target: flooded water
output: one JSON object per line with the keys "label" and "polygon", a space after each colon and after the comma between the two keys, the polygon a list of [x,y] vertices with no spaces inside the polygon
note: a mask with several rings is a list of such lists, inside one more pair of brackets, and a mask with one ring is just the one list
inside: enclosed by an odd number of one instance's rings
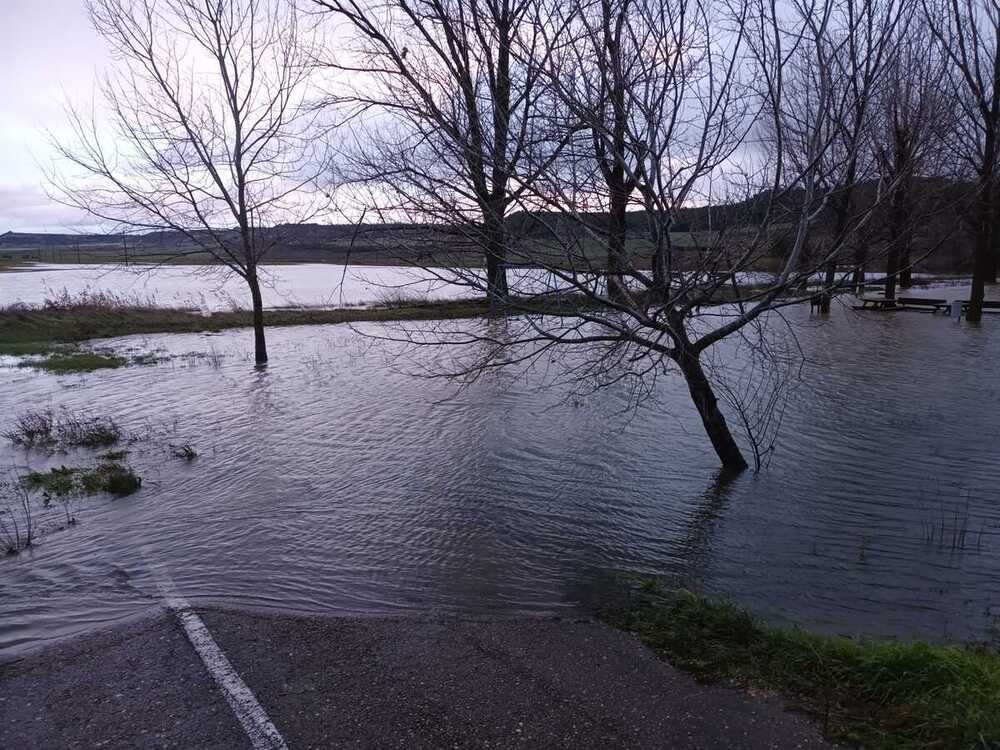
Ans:
{"label": "flooded water", "polygon": [[[66,291],[73,295],[85,291],[96,293],[106,292],[169,307],[195,307],[208,312],[250,306],[249,292],[242,279],[217,267],[189,265],[164,265],[101,266],[81,264],[32,264],[0,275],[0,305],[19,303],[38,305]],[[350,266],[317,263],[261,266],[264,304],[268,308],[297,307],[327,307],[377,303],[389,296],[446,299],[469,295],[467,289],[445,283],[415,269],[377,266]]]}
{"label": "flooded water", "polygon": [[[254,370],[247,331],[117,338],[116,348],[165,349],[177,356],[161,364],[66,376],[0,368],[0,422],[28,408],[65,407],[109,415],[147,437],[130,447],[144,487],[128,499],[88,499],[78,510],[79,525],[45,535],[34,549],[0,563],[0,660],[54,639],[143,611],[158,601],[151,568],[165,570],[188,600],[322,613],[446,613],[496,617],[587,612],[625,574],[653,575],[746,605],[761,616],[828,632],[937,639],[991,639],[1000,616],[1000,386],[994,373],[1000,352],[1000,315],[976,327],[938,315],[861,313],[838,307],[828,319],[811,318],[807,309],[790,309],[805,358],[804,383],[791,394],[777,451],[768,471],[723,482],[681,380],[660,379],[657,403],[623,415],[624,394],[609,390],[575,401],[528,378],[483,381],[460,392],[446,382],[411,377],[385,367],[384,351],[347,326],[284,328],[270,332],[271,365]],[[27,452],[0,445],[0,466],[41,468],[80,461],[81,456]],[[166,443],[190,443],[200,455],[190,463],[169,456]]]}
{"label": "flooded water", "polygon": [[[166,307],[190,307],[209,312],[250,307],[249,293],[243,280],[218,266],[160,265],[103,266],[82,264],[36,264],[23,265],[17,270],[0,274],[0,306],[18,303],[38,305],[64,294],[105,293]],[[261,266],[264,306],[271,309],[294,307],[314,308],[378,304],[388,299],[453,299],[479,295],[465,283],[450,283],[448,271],[386,266],[349,266],[315,263],[311,264],[270,265]],[[553,289],[562,283],[537,269],[509,269],[510,288],[526,293]],[[748,272],[739,274],[741,283],[758,283],[771,279],[767,273]]]}

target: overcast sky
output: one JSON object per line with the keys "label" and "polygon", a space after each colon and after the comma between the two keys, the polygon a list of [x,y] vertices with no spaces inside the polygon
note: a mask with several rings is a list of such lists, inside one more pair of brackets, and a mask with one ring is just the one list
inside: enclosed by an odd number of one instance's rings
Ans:
{"label": "overcast sky", "polygon": [[82,0],[0,0],[0,166],[0,231],[71,231],[82,223],[79,213],[50,202],[44,191],[44,165],[52,162],[43,131],[47,128],[58,129],[63,119],[61,106],[64,96],[88,103],[93,95],[95,74],[108,64],[103,44],[89,25]]}

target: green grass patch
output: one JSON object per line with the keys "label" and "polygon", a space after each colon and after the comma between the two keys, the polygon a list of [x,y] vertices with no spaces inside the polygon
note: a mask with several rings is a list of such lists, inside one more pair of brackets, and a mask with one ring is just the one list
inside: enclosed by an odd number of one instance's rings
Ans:
{"label": "green grass patch", "polygon": [[[56,309],[15,307],[0,309],[0,353],[21,355],[53,352],[58,342],[77,342],[95,338],[104,338],[145,333],[206,332],[253,326],[251,311],[219,312],[207,315],[192,311],[149,307],[109,307],[95,306],[91,308],[60,308]],[[458,302],[416,303],[405,307],[383,308],[349,308],[330,310],[277,310],[265,312],[265,325],[276,326],[374,321],[412,320],[474,317],[488,313],[489,307],[485,301],[462,301]]]}
{"label": "green grass patch", "polygon": [[128,360],[119,356],[97,352],[78,350],[54,352],[42,359],[31,359],[20,362],[19,367],[28,367],[58,374],[77,372],[89,372],[101,369],[114,369],[128,364]]}
{"label": "green grass patch", "polygon": [[16,356],[39,355],[52,353],[58,345],[51,342],[25,341],[0,341],[0,355]]}
{"label": "green grass patch", "polygon": [[29,489],[41,491],[46,499],[58,498],[76,494],[94,494],[100,492],[106,492],[116,496],[125,496],[136,492],[141,486],[141,479],[132,468],[115,461],[102,461],[94,467],[69,467],[63,466],[44,472],[31,472],[21,477],[22,484]]}
{"label": "green grass patch", "polygon": [[829,738],[870,748],[1000,748],[1000,655],[995,650],[973,645],[938,645],[830,637],[762,624],[742,609],[727,603],[712,602],[686,591],[663,594],[648,589],[625,606],[604,612],[601,617],[616,627],[635,633],[652,649],[678,667],[705,681],[723,681],[777,692],[794,705],[819,717]]}

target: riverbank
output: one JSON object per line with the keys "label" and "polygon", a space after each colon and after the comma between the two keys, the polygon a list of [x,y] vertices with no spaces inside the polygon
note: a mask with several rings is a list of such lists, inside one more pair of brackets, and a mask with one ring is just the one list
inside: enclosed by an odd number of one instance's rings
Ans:
{"label": "riverbank", "polygon": [[[252,312],[244,310],[203,314],[197,311],[147,306],[82,304],[55,308],[37,307],[11,307],[0,309],[0,354],[19,355],[51,353],[62,345],[71,344],[91,339],[140,334],[210,332],[252,326]],[[269,310],[265,312],[265,322],[268,328],[311,324],[468,318],[487,314],[490,306],[483,300],[460,300],[397,305],[389,307]]]}
{"label": "riverbank", "polygon": [[[243,697],[261,706],[254,723],[271,722],[285,745],[269,742],[258,747],[471,747],[601,749],[610,747],[694,749],[715,748],[829,748],[812,721],[786,710],[776,698],[750,695],[730,687],[703,685],[660,660],[632,636],[595,622],[556,620],[472,621],[452,619],[360,619],[293,616],[229,610],[198,610],[198,617],[206,632],[246,688]],[[161,614],[52,647],[0,668],[0,743],[5,747],[171,747],[230,748],[251,747],[246,733],[209,675],[219,662],[210,656],[204,664],[177,618]]]}
{"label": "riverbank", "polygon": [[817,635],[797,629],[772,627],[758,622],[745,611],[725,603],[712,602],[687,592],[658,593],[652,585],[627,605],[604,613],[606,622],[637,635],[660,656],[703,681],[738,685],[747,689],[770,691],[821,720],[824,734],[834,740],[874,748],[991,748],[1000,746],[1000,654],[995,650],[973,645],[931,645],[921,642],[867,641]]}

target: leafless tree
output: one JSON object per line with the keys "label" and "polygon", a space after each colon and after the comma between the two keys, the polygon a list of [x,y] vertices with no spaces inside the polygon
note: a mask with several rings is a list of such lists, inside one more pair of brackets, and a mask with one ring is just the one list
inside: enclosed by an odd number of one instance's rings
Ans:
{"label": "leafless tree", "polygon": [[[606,235],[606,258],[603,262],[609,298],[625,300],[628,232],[627,212],[639,183],[638,174],[646,144],[641,138],[641,127],[637,129],[635,102],[630,98],[648,79],[649,64],[662,65],[665,72],[675,61],[661,56],[645,13],[651,7],[640,0],[574,0],[568,3],[554,3],[550,8],[564,37],[556,43],[568,53],[546,71],[560,104],[581,128],[577,147],[566,151],[565,160],[574,162],[571,180],[558,172],[553,177],[564,185],[555,184],[549,192],[556,196],[555,204],[560,206],[567,186],[572,190],[578,220],[593,218],[587,230],[597,238]],[[582,195],[587,211],[580,212]]]}
{"label": "leafless tree", "polygon": [[256,363],[267,362],[260,266],[270,249],[282,240],[282,224],[308,221],[321,206],[310,186],[328,169],[318,145],[318,117],[305,101],[312,60],[310,29],[303,26],[291,0],[90,0],[88,7],[93,25],[110,47],[115,68],[100,83],[104,112],[87,112],[69,105],[68,112],[74,138],[54,141],[64,164],[53,176],[54,191],[60,199],[118,227],[138,232],[166,231],[183,236],[196,253],[205,253],[247,282],[252,300]]}
{"label": "leafless tree", "polygon": [[892,185],[885,230],[886,252],[886,299],[895,298],[897,280],[903,288],[911,286],[912,261],[911,252],[915,219],[914,213],[918,200],[915,190],[917,178],[928,176],[941,177],[943,136],[951,121],[947,108],[947,98],[943,92],[946,85],[946,70],[926,23],[920,15],[914,15],[901,25],[898,32],[899,40],[884,68],[876,109],[876,122],[873,131],[873,147],[880,174],[885,182]]}
{"label": "leafless tree", "polygon": [[[511,279],[504,322],[401,324],[398,335],[415,350],[432,352],[431,373],[471,379],[503,366],[560,363],[571,382],[603,386],[627,382],[638,399],[649,395],[660,374],[679,369],[713,447],[725,469],[741,470],[748,465],[724,417],[713,383],[726,376],[708,352],[730,338],[763,353],[775,342],[769,330],[782,321],[781,308],[811,299],[817,290],[801,291],[810,278],[843,251],[845,232],[828,243],[822,256],[807,264],[804,250],[834,192],[845,183],[825,180],[844,163],[862,150],[864,127],[842,127],[842,49],[851,43],[832,28],[842,3],[724,3],[713,0],[630,0],[620,30],[630,49],[641,50],[620,64],[624,115],[618,118],[605,81],[618,75],[608,61],[608,28],[615,30],[625,8],[596,1],[551,14],[544,49],[558,51],[577,44],[577,54],[550,54],[539,64],[547,90],[566,111],[556,121],[573,130],[559,141],[570,145],[581,131],[595,144],[592,170],[572,147],[557,154],[530,188],[515,196],[531,232],[506,248],[508,265],[526,269]],[[588,191],[608,189],[599,164],[603,152],[636,193],[644,235],[634,248],[624,247],[611,268],[595,263],[590,249],[607,234],[586,210]],[[682,213],[696,211],[706,202],[706,187],[714,181],[737,206],[716,232],[671,232]],[[811,98],[795,97],[784,80],[793,59],[803,60],[808,55],[816,75]],[[476,269],[440,264],[426,270],[473,289],[482,281]],[[777,273],[757,272],[779,233],[790,234],[789,248]],[[874,62],[854,95],[869,103],[877,74]],[[865,54],[883,60],[888,37],[880,33]],[[803,142],[799,161],[787,159],[786,138]],[[742,414],[743,425],[773,425],[776,420]],[[756,391],[727,383],[723,396]],[[869,208],[852,225],[859,229],[872,214]],[[529,55],[523,43],[515,52],[522,61]],[[883,6],[898,14],[899,3]]]}
{"label": "leafless tree", "polygon": [[507,268],[512,235],[509,213],[559,151],[559,134],[553,136],[549,120],[538,113],[545,100],[541,73],[549,54],[532,0],[394,0],[385,4],[363,0],[313,0],[318,5],[349,22],[351,33],[338,55],[326,63],[340,74],[340,85],[332,100],[359,121],[359,145],[350,151],[348,184],[366,187],[367,204],[380,218],[403,219],[433,228],[451,247],[434,246],[431,250],[439,263],[474,263],[471,253],[485,258],[486,278],[477,282],[493,303],[502,302],[509,293]]}
{"label": "leafless tree", "polygon": [[[877,174],[865,139],[876,117],[876,98],[884,83],[884,70],[891,58],[904,3],[894,0],[841,0],[837,2],[797,2],[798,16],[812,19],[786,67],[784,122],[777,122],[791,136],[781,139],[789,160],[801,171],[815,158],[815,181],[827,204],[827,236],[818,244],[848,250],[853,243],[854,283],[863,281],[867,248],[864,235],[856,231],[856,223],[867,215],[867,207],[858,205],[859,187]],[[820,295],[820,311],[828,313],[836,285],[838,266],[852,259],[826,252],[825,285],[829,291]],[[824,127],[821,152],[813,154],[813,127]],[[819,114],[815,105],[823,99],[823,116],[810,120]]]}
{"label": "leafless tree", "polygon": [[998,158],[1000,154],[1000,4],[993,0],[923,0],[924,15],[942,53],[950,62],[949,88],[956,93],[951,102],[957,113],[952,137],[958,145],[956,152],[971,168],[977,181],[974,211],[975,243],[972,284],[967,320],[980,321],[986,281],[995,282],[1000,234],[995,228],[1000,212],[997,179]]}

